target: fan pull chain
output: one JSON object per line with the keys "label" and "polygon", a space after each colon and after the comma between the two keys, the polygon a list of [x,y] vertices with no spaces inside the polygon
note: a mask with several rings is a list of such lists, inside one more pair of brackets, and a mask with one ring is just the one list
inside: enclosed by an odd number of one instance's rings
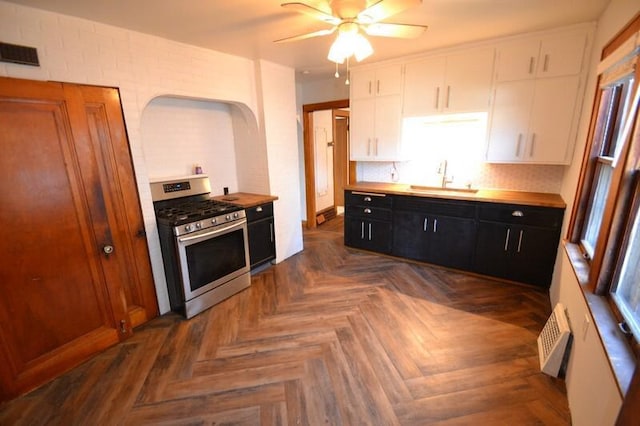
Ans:
{"label": "fan pull chain", "polygon": [[350,85],[350,79],[349,81],[350,73],[350,63],[349,58],[348,56],[346,60],[347,62],[347,67],[346,76],[345,85]]}
{"label": "fan pull chain", "polygon": [[340,77],[339,70],[338,66],[339,66],[338,62],[336,62],[335,65],[336,65],[336,69],[335,74],[334,73],[335,78],[339,78]]}

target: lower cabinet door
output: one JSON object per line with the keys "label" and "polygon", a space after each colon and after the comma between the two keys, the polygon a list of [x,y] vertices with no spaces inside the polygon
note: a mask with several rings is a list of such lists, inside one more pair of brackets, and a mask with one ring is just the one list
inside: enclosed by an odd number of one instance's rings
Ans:
{"label": "lower cabinet door", "polygon": [[511,227],[511,234],[509,251],[511,255],[509,261],[506,275],[512,280],[544,287],[550,287],[559,241],[559,230],[524,226],[522,227]]}
{"label": "lower cabinet door", "polygon": [[427,256],[426,261],[443,266],[466,270],[471,269],[476,229],[475,220],[462,218],[443,216],[434,216],[428,220],[427,227],[430,232],[430,244]]}
{"label": "lower cabinet door", "polygon": [[507,266],[508,258],[508,240],[510,236],[509,226],[505,224],[486,222],[480,222],[478,226],[473,269],[476,272],[487,275],[503,278],[508,278],[508,270]]}
{"label": "lower cabinet door", "polygon": [[427,261],[429,244],[431,234],[427,217],[422,213],[407,211],[394,211],[393,218],[393,236],[392,253],[396,256],[418,260]]}
{"label": "lower cabinet door", "polygon": [[376,221],[353,217],[345,217],[345,230],[344,235],[345,241],[345,245],[383,253],[391,253],[391,222]]}
{"label": "lower cabinet door", "polygon": [[251,268],[275,258],[275,246],[274,225],[273,218],[270,218],[248,223],[248,232],[250,259]]}

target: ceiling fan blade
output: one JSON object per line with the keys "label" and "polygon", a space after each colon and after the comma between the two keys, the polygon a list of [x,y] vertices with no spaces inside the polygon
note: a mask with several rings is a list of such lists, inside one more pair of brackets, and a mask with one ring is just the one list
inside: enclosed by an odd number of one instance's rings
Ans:
{"label": "ceiling fan blade", "polygon": [[296,41],[310,38],[315,37],[329,35],[336,31],[337,27],[332,27],[334,28],[321,30],[313,32],[285,38],[279,39],[274,41],[275,43],[286,42]]}
{"label": "ceiling fan blade", "polygon": [[295,11],[312,17],[318,20],[334,25],[338,25],[341,21],[341,19],[334,16],[329,13],[324,11],[300,2],[281,3],[281,6],[289,10]]}
{"label": "ceiling fan blade", "polygon": [[358,14],[357,17],[358,22],[365,24],[374,23],[405,10],[422,4],[422,0],[379,0]]}
{"label": "ceiling fan blade", "polygon": [[382,23],[376,23],[368,25],[363,25],[362,27],[367,34],[373,36],[404,38],[415,38],[423,34],[428,27],[422,25],[404,24]]}

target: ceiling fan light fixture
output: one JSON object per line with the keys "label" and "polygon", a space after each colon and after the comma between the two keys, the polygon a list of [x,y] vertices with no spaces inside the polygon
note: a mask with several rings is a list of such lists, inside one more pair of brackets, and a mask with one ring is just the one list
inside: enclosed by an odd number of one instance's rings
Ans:
{"label": "ceiling fan light fixture", "polygon": [[358,62],[373,54],[373,49],[370,43],[359,31],[357,24],[353,23],[345,23],[340,26],[338,35],[329,50],[328,59],[333,62],[341,64],[349,57],[354,56]]}

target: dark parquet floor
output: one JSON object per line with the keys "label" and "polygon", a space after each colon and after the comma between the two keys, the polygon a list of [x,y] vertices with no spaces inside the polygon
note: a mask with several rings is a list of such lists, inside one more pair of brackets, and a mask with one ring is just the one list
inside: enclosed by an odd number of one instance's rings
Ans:
{"label": "dark parquet floor", "polygon": [[140,425],[145,424],[196,425],[570,425],[570,416],[563,382],[539,373],[536,338],[550,312],[548,297],[544,292],[345,248],[342,242],[342,223],[339,217],[304,235],[306,250],[253,276],[252,287],[186,322],[175,314],[164,315],[135,330],[134,336],[46,385],[0,407],[0,425]]}

